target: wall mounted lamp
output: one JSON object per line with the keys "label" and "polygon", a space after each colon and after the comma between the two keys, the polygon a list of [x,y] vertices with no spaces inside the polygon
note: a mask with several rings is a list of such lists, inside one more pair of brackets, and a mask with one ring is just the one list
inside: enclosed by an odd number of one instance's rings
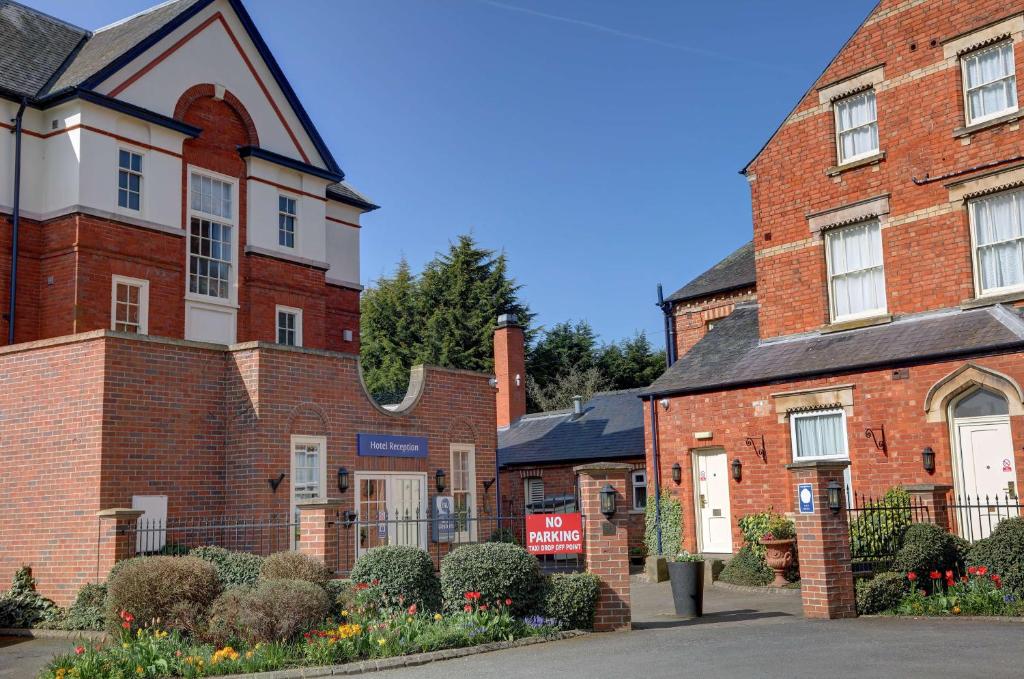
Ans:
{"label": "wall mounted lamp", "polygon": [[671,468],[671,473],[673,482],[678,486],[681,482],[681,467],[679,463],[674,463]]}

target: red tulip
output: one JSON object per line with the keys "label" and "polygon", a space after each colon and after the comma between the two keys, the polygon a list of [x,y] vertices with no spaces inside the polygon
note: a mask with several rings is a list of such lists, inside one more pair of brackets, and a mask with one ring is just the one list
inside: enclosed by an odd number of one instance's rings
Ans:
{"label": "red tulip", "polygon": [[415,615],[417,612],[417,603],[413,603],[407,610],[408,615]]}
{"label": "red tulip", "polygon": [[80,655],[84,653],[85,651],[85,647],[80,645],[75,648],[75,651],[76,655]]}
{"label": "red tulip", "polygon": [[512,604],[512,599],[510,598],[506,598],[505,601],[505,605],[507,606],[511,606]]}
{"label": "red tulip", "polygon": [[470,604],[466,604],[464,607],[464,611],[466,612],[470,612],[472,611],[472,607]]}
{"label": "red tulip", "polygon": [[977,569],[977,574],[983,576],[987,574],[988,570],[989,569],[985,566],[979,566]]}
{"label": "red tulip", "polygon": [[968,574],[973,575],[977,574],[977,567],[973,566],[969,566],[971,567],[968,567]]}
{"label": "red tulip", "polygon": [[488,610],[488,606],[485,602],[485,604],[481,604],[479,608],[481,609],[479,610]]}
{"label": "red tulip", "polygon": [[908,572],[907,575],[907,579],[912,582],[916,581],[918,578],[917,574],[914,572]]}
{"label": "red tulip", "polygon": [[937,570],[933,570],[930,574],[930,578],[933,580],[938,580],[942,578],[942,574]]}

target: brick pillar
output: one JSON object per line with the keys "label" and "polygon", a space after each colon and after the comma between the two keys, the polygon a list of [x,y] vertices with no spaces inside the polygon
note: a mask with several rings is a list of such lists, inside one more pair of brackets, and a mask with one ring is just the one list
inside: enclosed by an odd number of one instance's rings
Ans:
{"label": "brick pillar", "polygon": [[[601,582],[595,618],[595,631],[612,631],[629,630],[631,625],[630,587],[628,545],[629,474],[632,465],[620,463],[595,463],[575,467],[574,471],[578,474],[581,511],[584,517],[584,544],[586,569],[599,577]],[[616,491],[616,514],[609,520],[600,512],[600,489],[610,484]]]}
{"label": "brick pillar", "polygon": [[297,544],[299,551],[324,562],[332,573],[337,574],[340,563],[339,523],[340,509],[344,502],[340,497],[314,500],[297,504],[299,511],[299,537]]}
{"label": "brick pillar", "polygon": [[498,318],[498,323],[494,333],[494,346],[495,374],[497,383],[496,404],[497,426],[500,428],[508,426],[522,417],[526,412],[525,340],[523,328],[519,325],[515,316],[510,314],[504,314]]}
{"label": "brick pillar", "polygon": [[910,495],[912,506],[912,520],[916,522],[923,522],[932,523],[939,526],[948,532],[951,530],[949,511],[947,506],[948,502],[948,494],[953,486],[945,484],[912,484],[904,486]]}
{"label": "brick pillar", "polygon": [[97,512],[99,523],[97,546],[96,581],[103,581],[115,563],[128,558],[134,551],[131,541],[136,539],[135,531],[129,532],[145,511],[129,508],[109,508]]}
{"label": "brick pillar", "polygon": [[[856,617],[854,581],[852,576],[848,519],[843,492],[840,510],[835,514],[829,509],[827,488],[830,482],[837,482],[842,489],[845,469],[850,461],[802,461],[786,465],[792,476],[793,501],[798,512],[795,519],[799,554],[802,600],[805,617],[830,619]],[[798,497],[799,484],[811,484],[813,513],[799,513],[800,503]]]}

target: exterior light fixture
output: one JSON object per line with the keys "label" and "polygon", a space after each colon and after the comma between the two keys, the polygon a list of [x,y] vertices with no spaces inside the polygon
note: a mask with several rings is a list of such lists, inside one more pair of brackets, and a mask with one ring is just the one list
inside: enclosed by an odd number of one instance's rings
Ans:
{"label": "exterior light fixture", "polygon": [[681,482],[681,467],[679,463],[673,464],[671,469],[672,479],[675,484],[679,485]]}
{"label": "exterior light fixture", "polygon": [[667,398],[662,398],[659,402],[663,409],[667,411],[669,408],[670,404],[670,400]]}
{"label": "exterior light fixture", "polygon": [[435,474],[435,481],[437,493],[442,493],[445,489],[445,479],[446,473],[444,469],[438,468]]}
{"label": "exterior light fixture", "polygon": [[344,467],[339,467],[337,474],[338,492],[344,493],[349,489],[349,471]]}
{"label": "exterior light fixture", "polygon": [[935,451],[930,447],[925,447],[922,452],[922,458],[923,468],[930,474],[935,472]]}
{"label": "exterior light fixture", "polygon": [[731,467],[732,477],[735,481],[739,482],[742,477],[742,462],[737,456],[731,463]]}
{"label": "exterior light fixture", "polygon": [[600,509],[602,514],[609,520],[613,517],[616,512],[616,491],[610,484],[606,484],[600,491]]}
{"label": "exterior light fixture", "polygon": [[827,488],[827,496],[829,508],[833,514],[837,514],[840,510],[841,506],[841,502],[842,488],[837,481],[833,480],[828,483]]}

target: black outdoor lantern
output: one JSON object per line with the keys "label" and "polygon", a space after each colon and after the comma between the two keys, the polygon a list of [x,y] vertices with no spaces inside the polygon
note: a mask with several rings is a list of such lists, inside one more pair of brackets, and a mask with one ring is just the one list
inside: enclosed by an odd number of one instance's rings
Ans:
{"label": "black outdoor lantern", "polygon": [[924,470],[929,473],[934,473],[935,469],[935,451],[930,447],[925,447],[922,452],[922,461]]}
{"label": "black outdoor lantern", "polygon": [[737,457],[732,461],[731,466],[732,477],[735,481],[739,482],[742,477],[742,464],[741,460]]}
{"label": "black outdoor lantern", "polygon": [[827,488],[827,494],[828,506],[833,514],[837,514],[841,507],[841,501],[842,487],[837,481],[833,480],[828,483]]}
{"label": "black outdoor lantern", "polygon": [[435,479],[436,489],[439,494],[443,492],[445,488],[445,479],[446,473],[444,469],[438,468],[435,474]]}
{"label": "black outdoor lantern", "polygon": [[673,464],[671,469],[672,479],[675,484],[679,485],[681,482],[681,467],[679,463]]}
{"label": "black outdoor lantern", "polygon": [[610,484],[606,484],[600,491],[600,506],[601,512],[609,521],[616,512],[616,491]]}
{"label": "black outdoor lantern", "polygon": [[349,487],[349,471],[344,467],[339,467],[337,473],[338,491],[345,494]]}

